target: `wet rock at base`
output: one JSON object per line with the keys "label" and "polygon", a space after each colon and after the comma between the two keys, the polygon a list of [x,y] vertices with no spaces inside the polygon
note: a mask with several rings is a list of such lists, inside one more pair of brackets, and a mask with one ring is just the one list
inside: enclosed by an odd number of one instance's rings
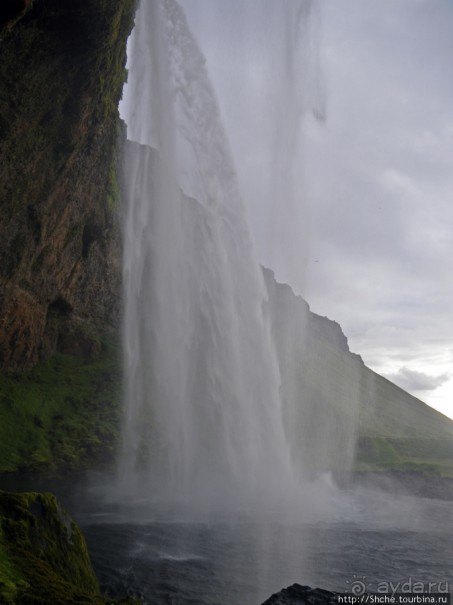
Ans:
{"label": "wet rock at base", "polygon": [[317,588],[311,588],[307,586],[303,586],[295,583],[295,584],[276,593],[266,600],[262,605],[337,605],[337,594],[333,592]]}
{"label": "wet rock at base", "polygon": [[139,605],[135,599],[112,599],[101,596],[97,579],[93,570],[82,532],[52,494],[48,493],[10,493],[0,491],[0,603],[7,605],[74,605],[82,603],[86,605]]}

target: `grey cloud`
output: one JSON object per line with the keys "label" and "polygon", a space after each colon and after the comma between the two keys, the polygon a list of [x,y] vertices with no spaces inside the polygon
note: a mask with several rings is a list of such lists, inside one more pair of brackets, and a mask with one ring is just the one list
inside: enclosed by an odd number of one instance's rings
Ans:
{"label": "grey cloud", "polygon": [[397,373],[390,374],[386,374],[385,377],[407,391],[431,391],[436,389],[449,380],[450,375],[444,374],[436,376],[432,376],[422,372],[411,370],[406,367],[401,367]]}

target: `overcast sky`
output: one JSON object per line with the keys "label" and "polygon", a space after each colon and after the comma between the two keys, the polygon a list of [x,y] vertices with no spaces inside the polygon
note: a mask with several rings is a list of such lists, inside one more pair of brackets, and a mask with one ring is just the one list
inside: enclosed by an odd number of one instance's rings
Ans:
{"label": "overcast sky", "polygon": [[[362,356],[367,365],[453,418],[453,1],[445,0],[321,0],[315,2],[288,0],[181,0],[191,26],[205,54],[228,134],[260,259],[307,299],[313,311],[339,321],[348,337],[351,349]],[[289,21],[282,8],[289,7]]]}

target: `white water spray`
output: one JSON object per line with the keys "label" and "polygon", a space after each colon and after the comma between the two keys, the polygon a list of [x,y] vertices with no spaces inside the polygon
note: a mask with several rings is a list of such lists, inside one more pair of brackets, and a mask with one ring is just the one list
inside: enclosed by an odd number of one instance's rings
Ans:
{"label": "white water spray", "polygon": [[124,243],[124,285],[125,307],[124,333],[126,401],[121,468],[122,481],[128,484],[128,493],[156,491],[175,501],[255,501],[270,493],[276,495],[296,484],[282,419],[278,366],[271,338],[267,310],[267,294],[247,225],[231,156],[203,58],[187,26],[183,12],[174,0],[142,0],[129,52],[129,79],[123,109],[131,142],[126,153],[127,209]]}

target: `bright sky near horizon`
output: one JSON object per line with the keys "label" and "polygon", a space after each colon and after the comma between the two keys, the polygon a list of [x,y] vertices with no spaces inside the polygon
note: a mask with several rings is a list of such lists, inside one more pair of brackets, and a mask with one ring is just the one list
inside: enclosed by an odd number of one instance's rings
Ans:
{"label": "bright sky near horizon", "polygon": [[[261,262],[275,270],[278,279],[289,283],[308,300],[313,311],[339,321],[349,340],[351,350],[361,355],[367,365],[453,419],[453,3],[449,0],[325,0],[301,2],[312,9],[312,26],[299,32],[309,40],[302,49],[312,55],[310,62],[295,54],[301,65],[292,65],[296,88],[278,92],[284,80],[276,58],[286,49],[280,38],[289,26],[281,23],[277,8],[289,0],[181,0],[191,27],[202,48],[218,97]],[[291,151],[300,192],[297,208],[285,206],[283,192],[268,186],[267,174],[275,169],[277,139],[271,125],[292,117],[290,95],[315,89],[310,102],[326,105],[326,120],[320,123],[307,110],[293,126],[297,140]],[[294,232],[294,225],[298,225],[298,236],[285,261],[286,233]],[[271,233],[272,224],[279,224],[276,232]]]}

